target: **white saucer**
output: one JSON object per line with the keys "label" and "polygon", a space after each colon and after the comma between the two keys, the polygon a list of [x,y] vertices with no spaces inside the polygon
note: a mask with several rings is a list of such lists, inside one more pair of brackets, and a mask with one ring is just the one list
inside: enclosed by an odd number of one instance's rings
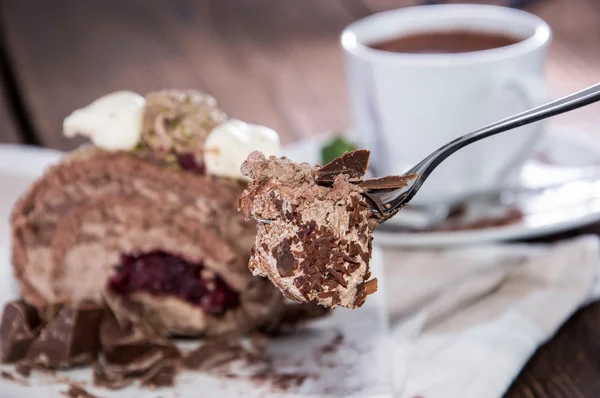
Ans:
{"label": "white saucer", "polygon": [[[390,232],[380,229],[375,232],[374,243],[384,246],[419,247],[445,246],[475,244],[494,241],[501,241],[533,238],[569,230],[600,221],[600,195],[580,201],[570,202],[568,207],[549,208],[546,213],[529,216],[509,225],[460,231],[408,232]],[[536,154],[523,168],[521,179],[531,185],[541,186],[559,178],[561,174],[566,176],[581,168],[590,169],[597,165],[600,176],[600,141],[584,134],[556,129],[547,132],[540,142]],[[284,152],[291,160],[304,161],[313,164],[320,162],[320,149],[327,138],[321,138],[299,142],[285,148]]]}

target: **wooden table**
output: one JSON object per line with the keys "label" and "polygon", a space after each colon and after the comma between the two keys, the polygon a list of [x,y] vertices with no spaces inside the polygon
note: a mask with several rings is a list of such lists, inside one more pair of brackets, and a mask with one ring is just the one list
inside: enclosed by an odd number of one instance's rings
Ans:
{"label": "wooden table", "polygon": [[[192,87],[213,93],[228,113],[244,120],[266,124],[276,129],[285,143],[323,132],[347,128],[349,122],[343,68],[338,36],[343,27],[352,21],[378,11],[418,4],[417,0],[308,0],[294,1],[266,0],[127,0],[82,1],[78,0],[0,0],[0,87],[0,142],[23,142],[67,150],[79,145],[80,141],[64,139],[61,133],[61,122],[69,112],[108,92],[123,89],[145,92],[166,87],[183,88]],[[536,352],[507,393],[505,397],[600,397],[600,303],[594,303],[575,314],[554,338]],[[554,94],[561,95],[600,81],[600,0],[537,0],[526,8],[546,19],[554,29],[555,37],[547,70],[547,76]],[[600,119],[597,108],[589,108],[562,117],[558,120],[593,132]],[[600,233],[600,225],[560,236],[565,237],[584,232]],[[503,3],[499,1],[480,1],[477,3]]]}
{"label": "wooden table", "polygon": [[[22,139],[14,116],[14,110],[10,107],[10,103],[8,99],[8,91],[4,92],[0,89],[0,142],[9,143],[21,143]],[[6,82],[0,73],[0,88],[7,88]],[[0,71],[2,67],[0,64]]]}

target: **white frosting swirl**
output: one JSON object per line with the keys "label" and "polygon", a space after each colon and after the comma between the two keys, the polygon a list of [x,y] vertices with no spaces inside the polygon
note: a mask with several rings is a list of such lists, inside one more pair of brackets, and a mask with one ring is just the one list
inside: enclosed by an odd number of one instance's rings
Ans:
{"label": "white frosting swirl", "polygon": [[145,101],[145,97],[130,91],[118,91],[99,98],[87,106],[76,110],[63,121],[63,130],[66,137],[73,137],[77,135],[89,137],[95,146],[107,150],[131,150],[139,143],[142,130],[142,123]]}
{"label": "white frosting swirl", "polygon": [[253,151],[261,151],[266,157],[273,156],[280,156],[280,143],[278,134],[272,129],[264,126],[246,123],[236,119],[230,119],[213,129],[208,136],[204,148],[204,161],[208,173],[219,176],[234,178],[241,180],[248,181],[249,179],[241,173],[240,168],[242,164]]}

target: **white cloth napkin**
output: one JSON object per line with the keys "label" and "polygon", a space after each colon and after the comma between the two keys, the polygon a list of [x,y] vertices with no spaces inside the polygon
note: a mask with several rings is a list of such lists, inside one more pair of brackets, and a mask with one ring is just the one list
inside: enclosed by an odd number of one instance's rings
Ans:
{"label": "white cloth napkin", "polygon": [[600,268],[600,245],[597,237],[588,236],[551,245],[501,244],[474,248],[419,251],[385,249],[386,287],[390,309],[395,347],[394,379],[397,398],[492,398],[501,397],[535,349],[553,335],[563,322],[584,303],[598,296]]}

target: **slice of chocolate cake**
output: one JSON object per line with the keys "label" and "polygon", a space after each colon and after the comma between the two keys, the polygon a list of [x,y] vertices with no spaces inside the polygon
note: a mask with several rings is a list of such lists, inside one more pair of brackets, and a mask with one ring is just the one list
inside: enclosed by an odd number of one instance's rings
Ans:
{"label": "slice of chocolate cake", "polygon": [[[238,198],[246,186],[238,166],[253,149],[271,152],[278,148],[277,134],[272,130],[227,119],[212,97],[192,91],[163,91],[150,94],[145,98],[131,92],[119,92],[102,98],[75,112],[65,120],[64,130],[67,135],[87,135],[95,145],[75,151],[45,173],[16,204],[11,218],[14,272],[20,286],[23,299],[44,314],[54,311],[58,306],[113,298],[132,304],[118,307],[124,316],[143,318],[161,335],[211,335],[248,330],[270,322],[281,310],[284,298],[267,280],[253,276],[246,267],[255,235],[254,222],[246,221],[237,208]],[[239,143],[239,128],[252,139]]]}

